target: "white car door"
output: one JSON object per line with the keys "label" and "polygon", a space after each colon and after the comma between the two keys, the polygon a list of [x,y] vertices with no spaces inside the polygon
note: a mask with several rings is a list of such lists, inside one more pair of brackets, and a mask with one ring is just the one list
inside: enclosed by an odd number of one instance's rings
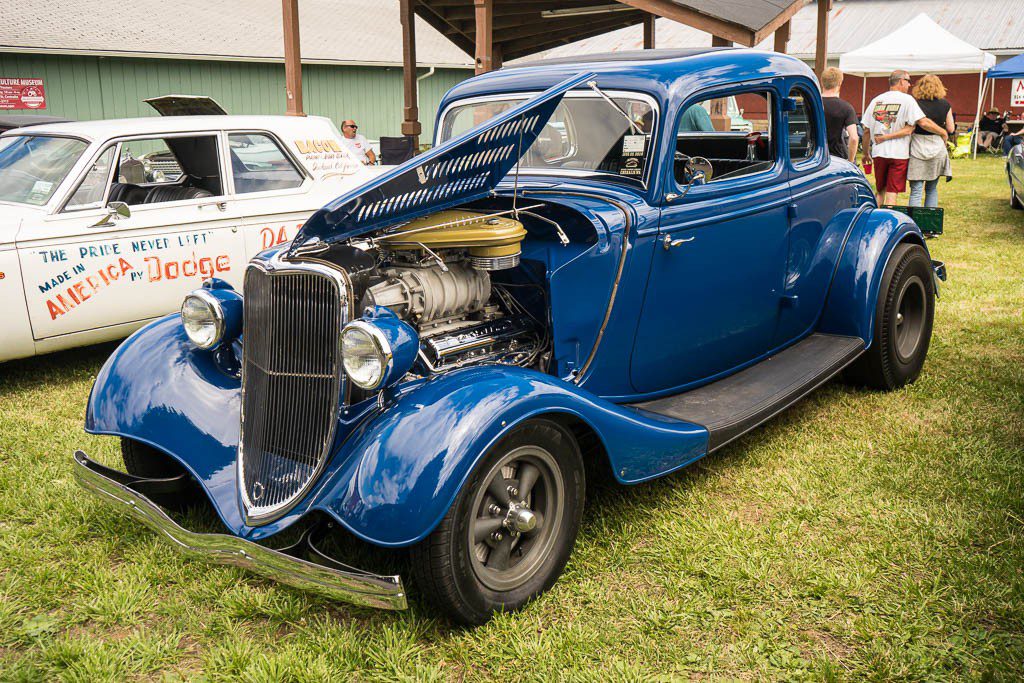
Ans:
{"label": "white car door", "polygon": [[[220,277],[240,287],[246,258],[234,208],[226,195],[225,173],[219,149],[223,139],[219,132],[205,132],[115,141],[99,152],[66,202],[37,222],[22,224],[17,244],[33,337],[39,342],[71,334],[108,330],[94,339],[115,338],[146,321],[177,310],[184,295],[208,277]],[[177,151],[169,157],[159,157],[160,161],[178,163],[188,172],[184,177],[161,171],[140,171],[139,155],[130,150],[158,149],[161,142]],[[123,218],[106,205],[117,200],[127,201],[131,215]],[[127,177],[141,172],[148,174],[144,177]],[[64,346],[58,342],[48,348]]]}
{"label": "white car door", "polygon": [[227,165],[230,170],[234,201],[240,218],[239,224],[244,237],[247,258],[275,245],[291,241],[309,216],[337,193],[336,184],[315,180],[272,134],[266,131],[227,131]]}

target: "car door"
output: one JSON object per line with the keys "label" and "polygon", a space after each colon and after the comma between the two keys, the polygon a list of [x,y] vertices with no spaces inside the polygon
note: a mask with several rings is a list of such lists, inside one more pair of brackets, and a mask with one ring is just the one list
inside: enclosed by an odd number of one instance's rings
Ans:
{"label": "car door", "polygon": [[[637,392],[648,393],[684,387],[726,374],[769,353],[778,318],[786,252],[788,223],[786,171],[778,150],[779,97],[774,85],[766,85],[703,95],[681,108],[677,120],[677,153],[708,158],[712,167],[708,183],[689,185],[681,162],[665,169],[671,189],[662,210],[658,240],[652,258],[650,274],[631,359],[631,378]],[[746,117],[754,121],[755,135],[727,132],[728,121],[711,131],[706,111],[731,94],[761,105],[744,104]]]}
{"label": "car door", "polygon": [[[830,220],[859,203],[858,183],[849,176],[840,175],[831,167],[824,127],[813,85],[804,79],[790,87],[784,108],[787,162],[790,167],[791,223],[784,289],[785,305],[782,310],[775,345],[786,345],[810,332],[822,309],[834,268],[834,264],[849,217],[837,224],[830,225]],[[846,164],[836,160],[835,165]]]}
{"label": "car door", "polygon": [[239,225],[244,242],[245,255],[247,259],[266,249],[292,240],[307,218],[317,209],[338,194],[337,190],[329,190],[334,184],[321,183],[319,187],[314,179],[276,136],[269,131],[249,130],[225,131],[225,164],[230,171],[229,176],[233,201],[239,216]]}
{"label": "car door", "polygon": [[[99,150],[66,200],[41,220],[23,224],[16,243],[24,280],[24,292],[34,337],[36,341],[103,328],[130,326],[176,310],[186,292],[199,286],[205,278],[216,276],[240,286],[244,261],[236,219],[223,192],[223,169],[218,152],[219,138],[215,131],[113,141]],[[175,162],[186,168],[168,172],[147,165],[130,147],[143,151],[153,148],[154,160],[167,161],[158,148],[160,141],[177,149],[176,155],[189,157]],[[131,216],[121,217],[107,205],[115,201],[127,201]],[[190,181],[210,188],[189,187]]]}

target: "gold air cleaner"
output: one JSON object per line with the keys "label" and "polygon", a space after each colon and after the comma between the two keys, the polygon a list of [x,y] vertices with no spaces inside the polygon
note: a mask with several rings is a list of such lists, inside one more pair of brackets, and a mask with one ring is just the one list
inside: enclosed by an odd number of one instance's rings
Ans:
{"label": "gold air cleaner", "polygon": [[447,249],[466,249],[470,257],[470,263],[474,268],[491,271],[511,268],[520,264],[521,244],[527,233],[521,222],[504,216],[492,216],[484,213],[461,210],[445,210],[410,222],[391,235],[383,235],[378,241],[394,250],[420,250],[424,247],[432,250]]}

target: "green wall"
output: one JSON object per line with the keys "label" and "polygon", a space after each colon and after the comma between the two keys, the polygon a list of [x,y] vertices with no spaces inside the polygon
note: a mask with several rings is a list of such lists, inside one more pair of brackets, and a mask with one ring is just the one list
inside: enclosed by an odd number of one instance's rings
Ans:
{"label": "green wall", "polygon": [[[149,97],[167,94],[210,95],[232,114],[284,114],[284,64],[237,62],[0,53],[0,77],[43,77],[48,108],[34,112],[81,120],[157,115],[143,100]],[[401,68],[303,65],[304,108],[308,114],[328,116],[338,124],[345,118],[355,118],[360,125],[360,132],[370,138],[399,135],[403,104]],[[445,91],[458,82],[472,75],[472,69],[437,69],[434,75],[420,82],[420,109],[425,141],[430,140],[433,132],[433,118],[438,104]],[[32,113],[25,111],[10,111],[5,114]]]}

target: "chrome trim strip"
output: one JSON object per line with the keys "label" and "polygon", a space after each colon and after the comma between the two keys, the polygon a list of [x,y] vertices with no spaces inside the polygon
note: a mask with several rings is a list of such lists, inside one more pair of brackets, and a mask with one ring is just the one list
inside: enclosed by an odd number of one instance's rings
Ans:
{"label": "chrome trim strip", "polygon": [[352,567],[350,572],[331,568],[277,551],[238,537],[219,533],[197,533],[185,529],[172,520],[161,508],[144,496],[97,470],[103,467],[92,462],[85,453],[79,450],[74,453],[74,474],[79,485],[114,506],[125,510],[133,517],[155,531],[185,554],[202,558],[215,563],[235,566],[299,589],[313,591],[334,599],[366,607],[398,610],[407,609],[407,599],[400,576],[377,575]]}

